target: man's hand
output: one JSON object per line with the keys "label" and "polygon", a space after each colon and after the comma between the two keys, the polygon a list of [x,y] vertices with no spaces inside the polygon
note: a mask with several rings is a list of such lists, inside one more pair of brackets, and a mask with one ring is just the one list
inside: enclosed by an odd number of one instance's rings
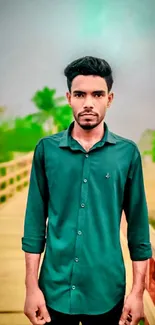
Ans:
{"label": "man's hand", "polygon": [[26,293],[26,296],[24,310],[24,314],[29,318],[30,322],[34,325],[41,325],[51,321],[51,320],[50,316],[46,307],[45,299],[41,290],[40,290],[38,286],[37,288],[30,290],[32,289],[28,289]]}
{"label": "man's hand", "polygon": [[[123,310],[119,323],[119,325],[129,325],[127,324],[134,325],[138,325],[139,321],[144,318],[144,312],[143,299],[143,295],[137,296],[134,293],[130,293],[128,297],[127,297],[125,301]],[[127,315],[129,315],[130,313],[131,317]]]}

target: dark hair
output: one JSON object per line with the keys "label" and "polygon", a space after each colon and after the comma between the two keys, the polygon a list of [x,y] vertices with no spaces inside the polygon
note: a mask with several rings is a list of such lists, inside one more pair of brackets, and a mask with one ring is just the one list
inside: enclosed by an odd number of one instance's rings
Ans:
{"label": "dark hair", "polygon": [[96,75],[104,78],[107,84],[108,89],[108,93],[111,89],[113,84],[112,70],[109,64],[103,59],[98,58],[90,56],[87,56],[80,58],[70,63],[64,70],[64,74],[67,78],[67,83],[69,91],[71,91],[72,80],[77,76],[80,75]]}

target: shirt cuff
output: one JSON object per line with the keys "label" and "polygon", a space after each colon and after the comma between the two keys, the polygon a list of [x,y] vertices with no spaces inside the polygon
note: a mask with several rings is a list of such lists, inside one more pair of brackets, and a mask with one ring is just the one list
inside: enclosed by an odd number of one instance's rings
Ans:
{"label": "shirt cuff", "polygon": [[129,247],[130,257],[132,261],[141,261],[146,260],[152,257],[152,251],[151,244],[149,243],[141,243],[141,244],[135,247],[136,246],[133,246],[129,245]]}
{"label": "shirt cuff", "polygon": [[45,239],[38,239],[22,237],[22,250],[29,253],[34,253],[38,254],[43,252],[44,251],[45,243]]}

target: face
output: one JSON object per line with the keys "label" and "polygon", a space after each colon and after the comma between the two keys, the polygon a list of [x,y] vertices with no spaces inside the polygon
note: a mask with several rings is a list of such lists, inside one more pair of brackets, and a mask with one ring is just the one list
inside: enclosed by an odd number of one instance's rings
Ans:
{"label": "face", "polygon": [[72,107],[75,120],[81,128],[88,130],[94,128],[100,124],[103,120],[105,116],[107,108],[109,107],[113,99],[113,93],[108,92],[106,81],[102,77],[89,75],[87,76],[82,75],[78,75],[78,76],[74,78],[72,82],[71,93],[68,91],[66,95],[68,100],[69,105]]}

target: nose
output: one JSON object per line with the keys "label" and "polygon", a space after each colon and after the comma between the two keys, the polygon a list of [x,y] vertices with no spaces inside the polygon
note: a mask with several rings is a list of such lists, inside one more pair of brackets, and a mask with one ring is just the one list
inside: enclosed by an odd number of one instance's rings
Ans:
{"label": "nose", "polygon": [[93,101],[91,96],[87,96],[85,99],[83,106],[84,109],[91,109],[89,108],[93,109],[94,107]]}

